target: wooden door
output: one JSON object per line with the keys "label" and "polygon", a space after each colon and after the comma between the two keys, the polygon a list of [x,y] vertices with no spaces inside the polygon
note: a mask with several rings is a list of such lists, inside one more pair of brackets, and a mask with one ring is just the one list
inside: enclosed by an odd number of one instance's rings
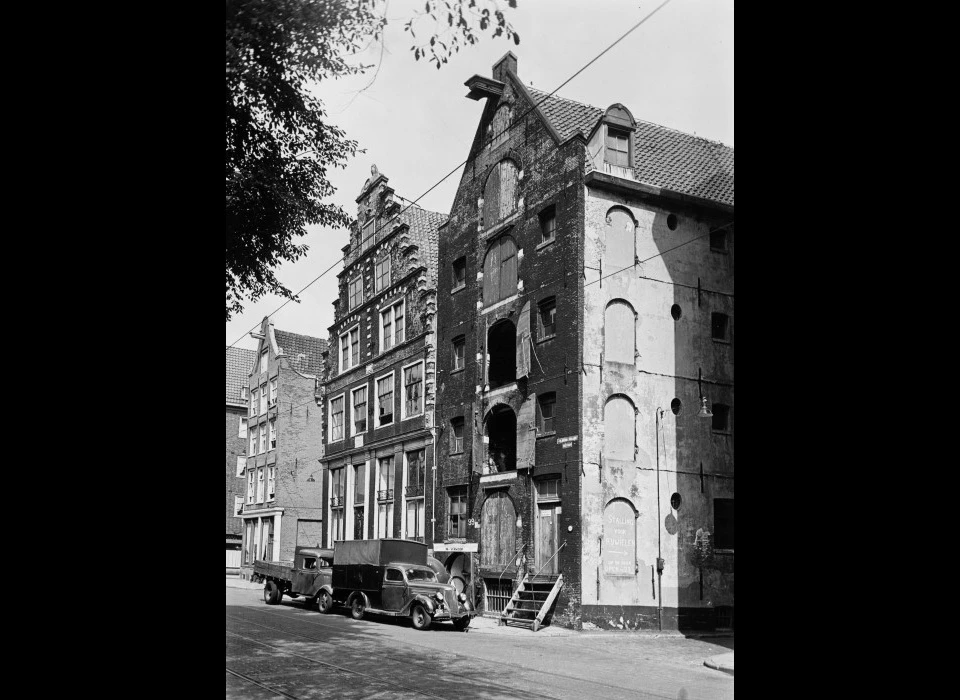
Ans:
{"label": "wooden door", "polygon": [[538,510],[536,540],[536,568],[533,573],[538,573],[542,575],[556,575],[558,571],[558,557],[554,556],[559,546],[558,538],[559,526],[559,513],[560,505],[556,503],[550,504],[538,504]]}
{"label": "wooden door", "polygon": [[505,491],[498,491],[489,495],[484,503],[481,530],[481,566],[493,569],[503,569],[513,562],[516,548],[516,511]]}

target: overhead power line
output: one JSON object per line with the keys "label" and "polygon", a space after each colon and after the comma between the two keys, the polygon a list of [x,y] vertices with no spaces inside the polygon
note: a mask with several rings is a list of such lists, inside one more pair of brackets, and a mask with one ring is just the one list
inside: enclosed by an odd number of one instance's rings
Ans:
{"label": "overhead power line", "polygon": [[[672,0],[666,0],[634,25],[597,55],[539,101],[528,109],[520,116],[513,120],[502,133],[506,133],[521,123],[533,111],[543,104],[560,89],[565,86],[649,19]],[[392,217],[387,223],[380,227],[389,226],[424,197],[435,189],[469,161],[468,157],[456,166],[429,188]],[[345,254],[293,296],[297,296],[315,283],[337,265],[345,260]],[[259,322],[232,343],[227,348],[233,347],[247,335],[259,327]],[[288,298],[282,305],[266,316],[273,316],[290,302],[293,298]],[[364,242],[373,237],[376,232],[372,232],[369,236],[360,240],[358,246],[362,251]]]}

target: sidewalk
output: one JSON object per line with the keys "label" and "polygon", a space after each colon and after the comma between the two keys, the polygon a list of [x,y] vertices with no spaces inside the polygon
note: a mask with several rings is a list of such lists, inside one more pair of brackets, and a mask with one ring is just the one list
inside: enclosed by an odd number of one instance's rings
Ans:
{"label": "sidewalk", "polygon": [[704,660],[704,665],[711,668],[733,675],[734,675],[734,653],[732,653],[718,655]]}

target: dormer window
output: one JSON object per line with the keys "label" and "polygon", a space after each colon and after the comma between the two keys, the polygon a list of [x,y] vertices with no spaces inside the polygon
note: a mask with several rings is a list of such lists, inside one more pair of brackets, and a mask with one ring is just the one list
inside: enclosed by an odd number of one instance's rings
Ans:
{"label": "dormer window", "polygon": [[630,167],[629,156],[629,132],[624,130],[615,129],[608,126],[605,148],[605,161],[612,165],[623,167]]}

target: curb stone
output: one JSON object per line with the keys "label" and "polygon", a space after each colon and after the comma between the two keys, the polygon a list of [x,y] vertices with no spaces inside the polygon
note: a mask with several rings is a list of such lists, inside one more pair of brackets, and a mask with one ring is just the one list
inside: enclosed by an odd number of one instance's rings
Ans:
{"label": "curb stone", "polygon": [[732,676],[734,675],[734,657],[733,653],[731,653],[708,658],[704,660],[703,664],[708,667],[728,674]]}

